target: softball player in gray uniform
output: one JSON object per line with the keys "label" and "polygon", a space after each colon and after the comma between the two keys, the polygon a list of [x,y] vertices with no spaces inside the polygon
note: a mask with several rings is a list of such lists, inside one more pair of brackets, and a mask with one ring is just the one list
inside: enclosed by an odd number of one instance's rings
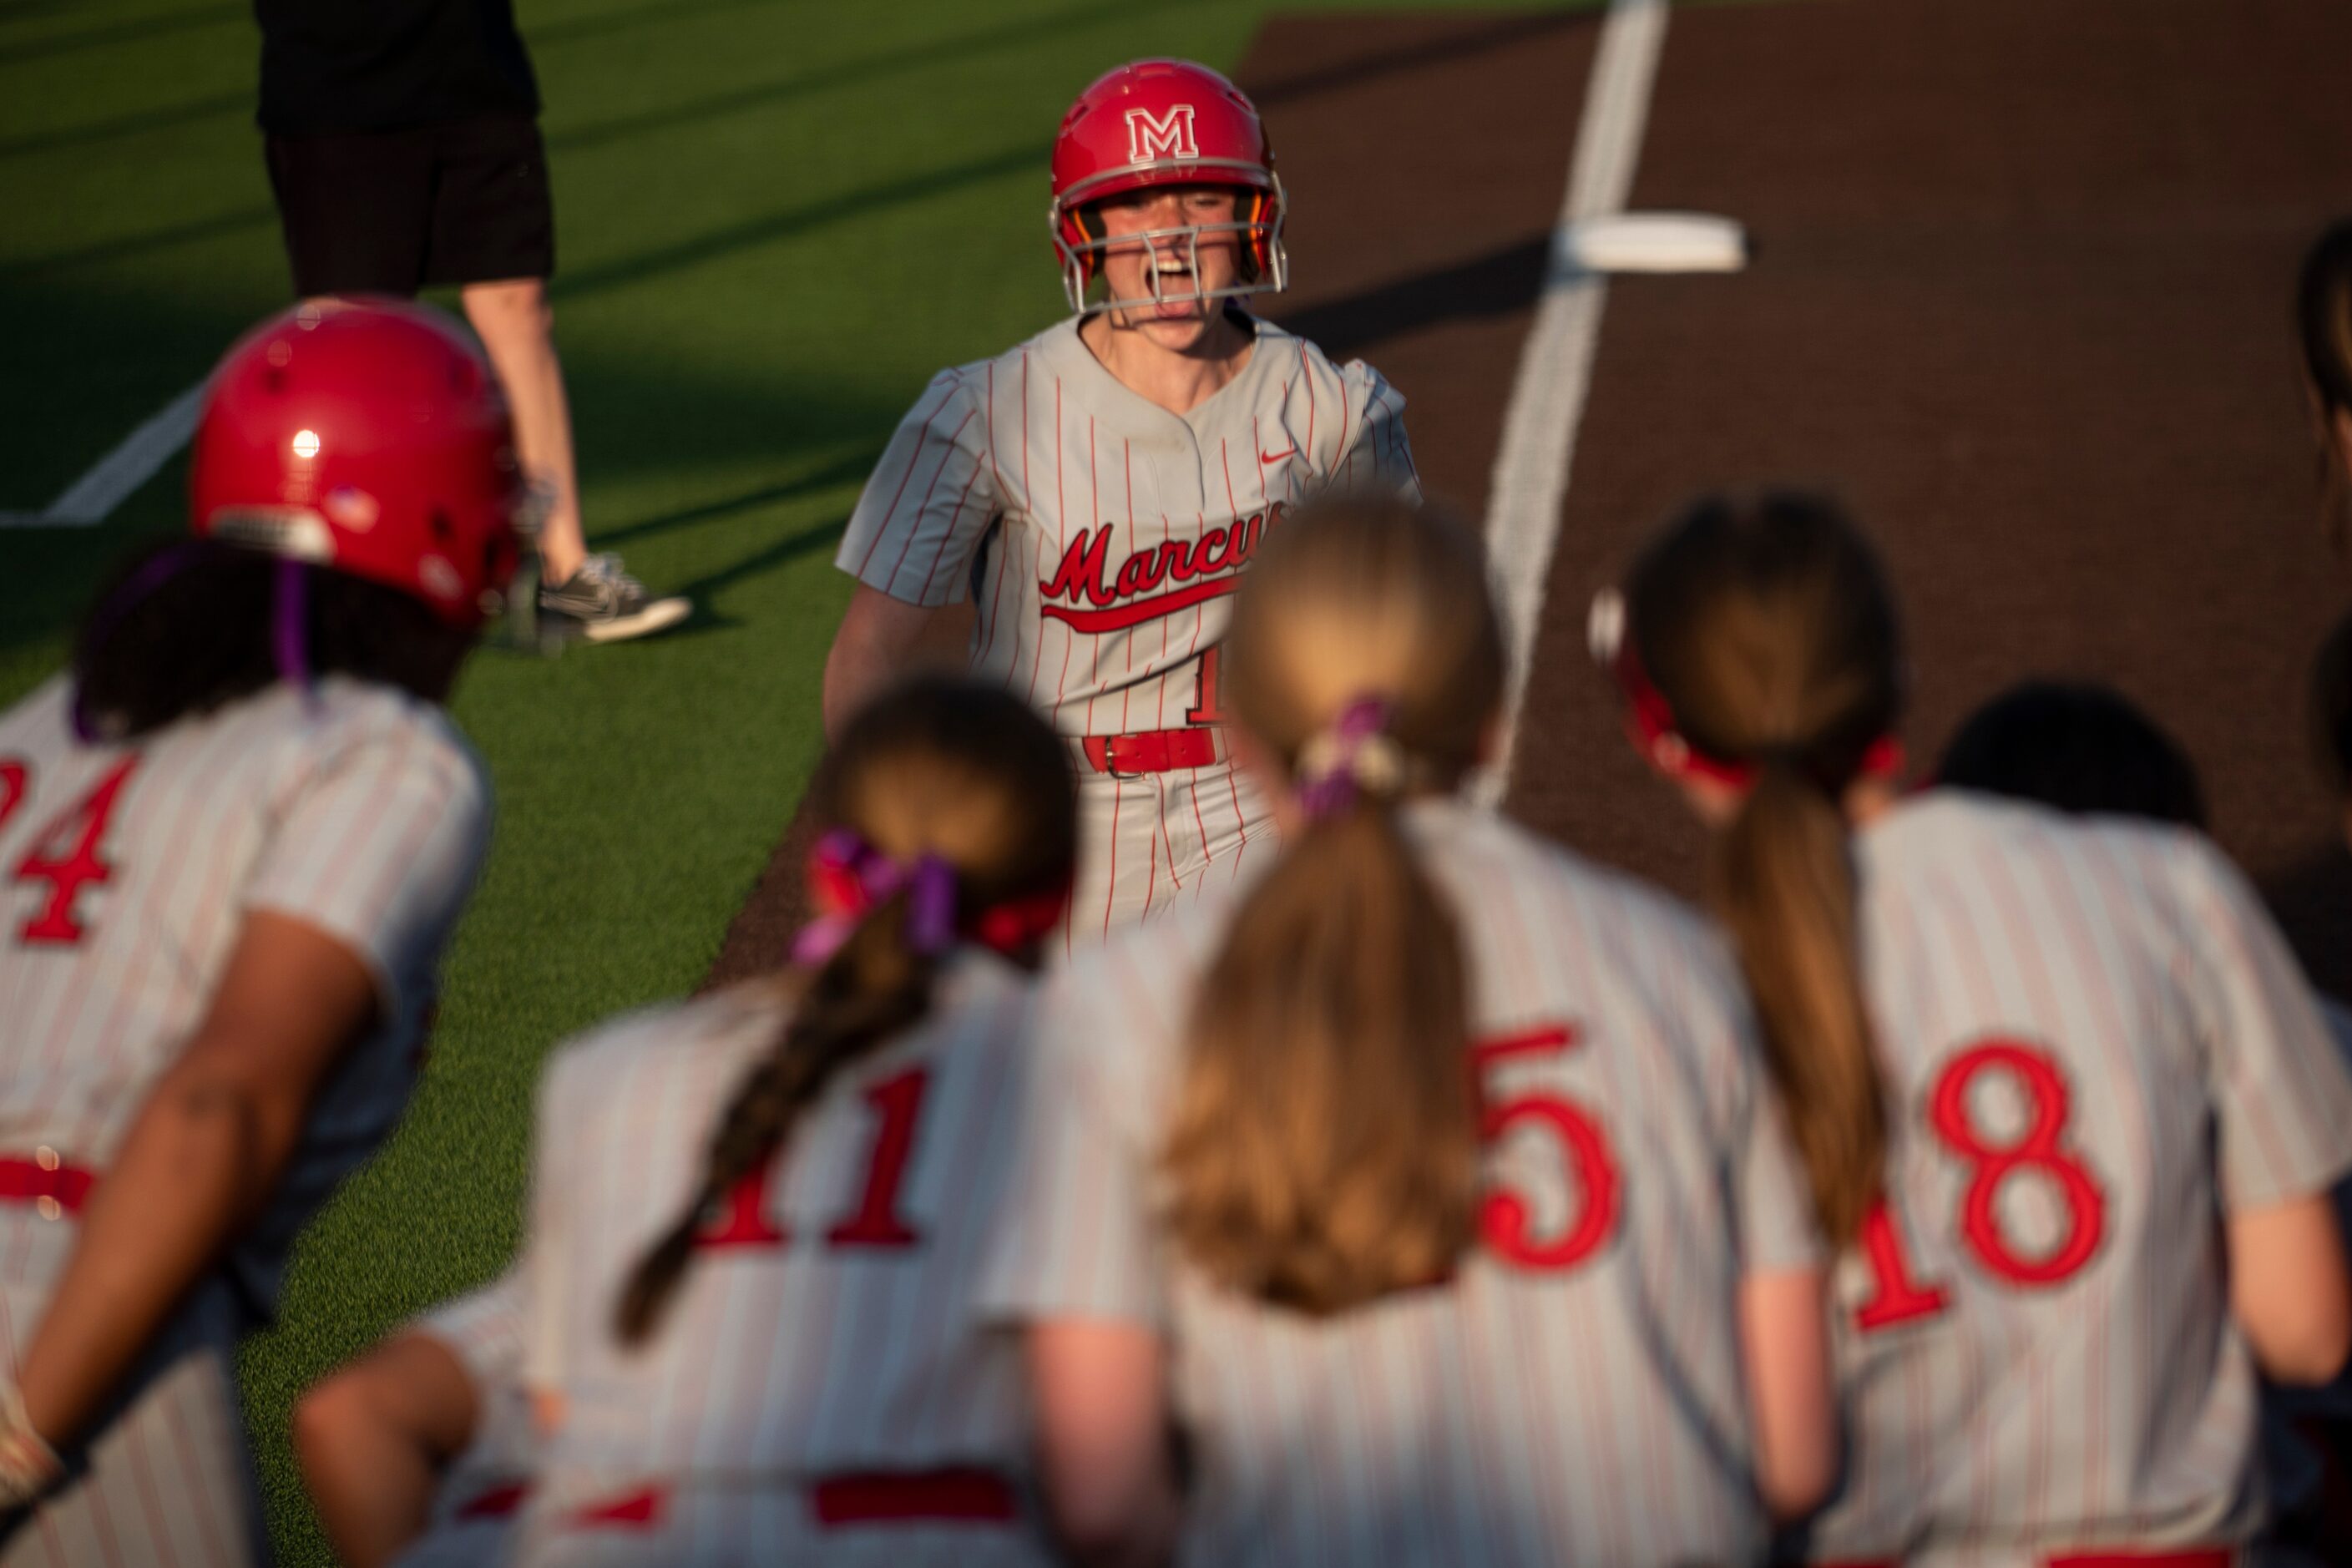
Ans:
{"label": "softball player in gray uniform", "polygon": [[1826,1489],[1835,1460],[1818,1258],[1801,1176],[1771,1111],[1735,973],[1719,944],[1690,913],[1452,797],[1477,759],[1500,695],[1501,646],[1475,539],[1391,502],[1294,519],[1243,589],[1231,637],[1237,746],[1284,791],[1284,854],[1244,894],[1079,956],[1048,984],[1031,1159],[986,1287],[993,1309],[1028,1322],[1045,1474],[1061,1531],[1082,1550],[1148,1552],[1180,1533],[1168,1423],[1184,1430],[1192,1472],[1181,1526],[1181,1559],[1201,1563],[1665,1563],[1754,1561],[1766,1541],[1765,1507],[1801,1512]]}
{"label": "softball player in gray uniform", "polygon": [[835,563],[861,584],[828,664],[826,709],[836,718],[907,656],[935,610],[971,599],[970,669],[1045,711],[1070,742],[1081,780],[1082,874],[1066,937],[1071,943],[1189,900],[1237,876],[1250,843],[1271,844],[1265,807],[1234,772],[1220,738],[1219,648],[1231,594],[1265,534],[1302,499],[1338,485],[1418,495],[1399,395],[1360,361],[1336,367],[1314,346],[1241,310],[1243,296],[1284,286],[1281,188],[1255,109],[1218,74],[1183,61],[1145,61],[1118,68],[1087,89],[1065,120],[1054,154],[1055,236],[1074,310],[1099,275],[1113,297],[995,358],[941,373],[925,391],[888,447],[854,513]]}
{"label": "softball player in gray uniform", "polygon": [[0,717],[0,1336],[9,1358],[0,1424],[1,1563],[244,1563],[264,1556],[230,1362],[238,1335],[273,1311],[288,1247],[310,1215],[390,1129],[411,1091],[438,961],[486,848],[489,790],[478,762],[436,706],[515,559],[513,458],[504,406],[477,352],[439,316],[411,307],[358,307],[281,316],[247,337],[216,371],[196,443],[192,484],[195,540],[167,542],[126,572],[86,620],[72,670]]}
{"label": "softball player in gray uniform", "polygon": [[840,825],[819,844],[811,875],[824,919],[803,935],[793,973],[615,1024],[562,1053],[541,1093],[526,1264],[525,1377],[553,1425],[522,1525],[519,1562],[554,1563],[1038,1563],[1046,1560],[1028,1510],[1027,1422],[1015,1345],[983,1331],[972,1300],[976,1270],[1004,1202],[1033,1001],[1028,975],[1064,906],[1075,851],[1074,815],[1066,749],[1026,708],[994,688],[938,680],[889,694],[850,723],[828,764],[824,819]]}
{"label": "softball player in gray uniform", "polygon": [[1645,752],[1721,829],[1714,883],[1758,996],[1793,1128],[1830,1233],[1843,1243],[1833,1321],[1850,1446],[1844,1488],[1803,1543],[1816,1562],[1994,1564],[2234,1563],[2262,1521],[2255,1452],[2256,1368],[2287,1383],[2323,1381],[2342,1363],[2352,1323],[2343,1251],[2328,1189],[2352,1162],[2352,1087],[2287,952],[2244,881],[2200,837],[2153,825],[2076,820],[1952,791],[1897,799],[1891,734],[1902,689],[1896,614],[1868,550],[1834,508],[1804,497],[1705,501],[1650,546],[1595,625]]}

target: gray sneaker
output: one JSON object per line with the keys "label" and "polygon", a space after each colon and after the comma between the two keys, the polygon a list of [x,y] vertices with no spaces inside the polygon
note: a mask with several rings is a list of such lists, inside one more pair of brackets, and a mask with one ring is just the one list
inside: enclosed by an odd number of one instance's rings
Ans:
{"label": "gray sneaker", "polygon": [[602,553],[588,556],[572,576],[562,583],[541,585],[538,604],[542,616],[561,617],[565,629],[593,642],[625,640],[661,631],[685,619],[691,613],[691,600],[682,596],[650,598],[643,584],[624,571],[618,554]]}

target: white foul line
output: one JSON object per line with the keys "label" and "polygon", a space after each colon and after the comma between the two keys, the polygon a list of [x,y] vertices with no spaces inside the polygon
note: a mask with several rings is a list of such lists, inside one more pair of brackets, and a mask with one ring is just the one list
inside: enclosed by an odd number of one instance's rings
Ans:
{"label": "white foul line", "polygon": [[1666,0],[1613,0],[1603,26],[1591,76],[1571,170],[1543,291],[1517,372],[1492,474],[1486,531],[1508,653],[1501,746],[1494,765],[1477,779],[1474,793],[1484,805],[1498,805],[1509,783],[1518,726],[1568,485],[1575,437],[1585,404],[1606,293],[1605,278],[1578,268],[1565,252],[1573,224],[1622,212],[1632,185],[1668,15]]}
{"label": "white foul line", "polygon": [[117,447],[64,490],[42,511],[35,513],[0,513],[0,526],[87,527],[101,521],[142,485],[191,437],[197,424],[206,381],[201,380],[133,430]]}

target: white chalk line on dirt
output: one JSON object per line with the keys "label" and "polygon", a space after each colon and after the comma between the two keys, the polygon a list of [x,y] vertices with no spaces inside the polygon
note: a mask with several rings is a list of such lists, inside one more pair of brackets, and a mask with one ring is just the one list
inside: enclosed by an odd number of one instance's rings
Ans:
{"label": "white chalk line on dirt", "polygon": [[202,379],[132,430],[121,443],[38,512],[0,512],[0,527],[88,527],[100,522],[142,486],[189,440],[197,424],[206,382]]}
{"label": "white chalk line on dirt", "polygon": [[1634,175],[1668,16],[1667,0],[1612,0],[1594,58],[1561,215],[1553,234],[1553,258],[1516,374],[1491,479],[1486,532],[1506,633],[1508,659],[1500,750],[1474,789],[1483,805],[1498,805],[1508,787],[1528,683],[1606,297],[1606,279],[1568,260],[1565,243],[1576,223],[1623,212]]}

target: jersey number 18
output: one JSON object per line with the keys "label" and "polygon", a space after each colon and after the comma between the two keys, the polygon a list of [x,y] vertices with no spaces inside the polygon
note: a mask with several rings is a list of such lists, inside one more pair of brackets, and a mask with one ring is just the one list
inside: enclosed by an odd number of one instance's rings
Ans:
{"label": "jersey number 18", "polygon": [[[2027,1289],[2056,1286],[2077,1273],[2095,1256],[2105,1231],[2105,1194],[2077,1153],[2063,1146],[2072,1108],[2065,1080],[2049,1052],[2014,1040],[1996,1038],[1979,1042],[1955,1056],[1937,1078],[1928,1097],[1927,1121],[1943,1146],[1970,1168],[1956,1223],[1963,1245],[1987,1272],[2011,1285]],[[1939,1314],[1950,1305],[1945,1287],[1917,1279],[1889,1207],[1882,1200],[1866,1217],[1857,1243],[1873,1276],[1872,1294],[1854,1310],[1854,1326],[1864,1333]],[[2021,1249],[2002,1229],[1997,1204],[2003,1184],[2011,1176],[2032,1173],[2055,1190],[2066,1215],[2063,1231],[2056,1246],[2038,1254]],[[2028,1112],[2021,1132],[2007,1142],[1994,1142],[1972,1119],[1969,1095],[1986,1072],[2004,1073],[2021,1089]]]}

